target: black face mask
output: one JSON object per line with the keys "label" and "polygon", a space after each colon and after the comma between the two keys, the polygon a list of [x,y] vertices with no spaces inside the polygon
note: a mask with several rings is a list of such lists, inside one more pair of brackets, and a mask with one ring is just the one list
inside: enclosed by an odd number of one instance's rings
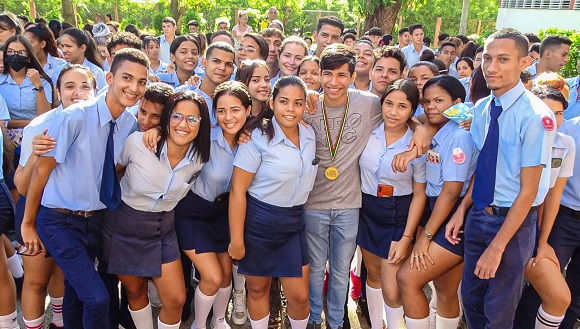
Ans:
{"label": "black face mask", "polygon": [[18,72],[25,68],[29,62],[28,57],[20,56],[16,54],[12,55],[7,55],[6,57],[6,61],[9,67],[15,71]]}

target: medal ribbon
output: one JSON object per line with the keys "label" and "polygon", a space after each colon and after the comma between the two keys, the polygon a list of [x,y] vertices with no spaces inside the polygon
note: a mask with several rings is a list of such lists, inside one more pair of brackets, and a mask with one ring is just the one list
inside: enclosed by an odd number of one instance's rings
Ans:
{"label": "medal ribbon", "polygon": [[331,157],[331,161],[333,161],[337,152],[341,139],[344,129],[348,112],[349,104],[349,99],[347,95],[347,100],[341,126],[336,143],[333,143],[331,138],[330,131],[327,114],[325,109],[324,102],[322,102],[322,109],[325,127],[326,134],[329,150],[329,152]]}

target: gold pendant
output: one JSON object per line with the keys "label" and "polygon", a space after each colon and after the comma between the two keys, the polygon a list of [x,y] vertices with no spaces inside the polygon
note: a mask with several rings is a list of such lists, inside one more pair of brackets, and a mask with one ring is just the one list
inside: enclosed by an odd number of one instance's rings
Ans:
{"label": "gold pendant", "polygon": [[338,178],[339,174],[339,172],[337,168],[333,166],[329,166],[325,171],[325,177],[329,180],[335,180]]}

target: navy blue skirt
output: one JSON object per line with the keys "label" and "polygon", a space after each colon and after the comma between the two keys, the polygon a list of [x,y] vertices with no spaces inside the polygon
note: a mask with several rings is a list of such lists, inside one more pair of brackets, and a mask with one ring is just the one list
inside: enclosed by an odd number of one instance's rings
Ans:
{"label": "navy blue skirt", "polygon": [[302,277],[302,267],[310,263],[303,216],[303,205],[291,207],[280,207],[265,203],[247,195],[247,204],[244,231],[245,255],[239,262],[238,273],[248,275],[270,277]]}
{"label": "navy blue skirt", "polygon": [[[458,244],[454,245],[449,242],[445,237],[446,226],[452,216],[461,202],[463,198],[461,196],[454,206],[448,217],[447,217],[434,236],[433,241],[445,249],[463,258],[464,252],[464,241],[465,241],[463,232],[457,235],[462,239]],[[431,211],[433,210],[437,199],[437,197],[428,197],[429,200]],[[464,223],[460,229],[460,232],[464,230],[465,219]]]}
{"label": "navy blue skirt", "polygon": [[103,210],[103,215],[102,229],[103,233],[102,248],[103,258],[108,264],[108,273],[146,277],[160,277],[162,264],[169,263],[180,258],[178,245],[174,227],[174,212],[145,212],[134,209],[123,202],[115,211]]}
{"label": "navy blue skirt", "polygon": [[229,199],[225,198],[222,202],[210,202],[197,195],[190,190],[184,198],[179,202],[175,208],[175,228],[180,248],[184,250],[195,250],[196,253],[204,253],[209,252],[222,253],[227,252],[230,239],[229,234],[228,207]]}
{"label": "navy blue skirt", "polygon": [[378,197],[362,193],[362,207],[360,211],[360,217],[357,238],[357,244],[362,248],[384,259],[388,258],[391,242],[400,240],[404,232],[407,221],[412,195],[388,197]]}
{"label": "navy blue skirt", "polygon": [[7,186],[4,180],[0,178],[0,234],[7,233],[15,224],[14,202]]}

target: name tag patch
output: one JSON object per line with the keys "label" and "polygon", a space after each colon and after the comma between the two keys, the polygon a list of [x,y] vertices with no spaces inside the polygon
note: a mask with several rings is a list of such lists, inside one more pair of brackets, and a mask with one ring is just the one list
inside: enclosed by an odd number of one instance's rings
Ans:
{"label": "name tag patch", "polygon": [[551,167],[553,168],[557,168],[561,167],[563,158],[552,158],[551,163]]}

